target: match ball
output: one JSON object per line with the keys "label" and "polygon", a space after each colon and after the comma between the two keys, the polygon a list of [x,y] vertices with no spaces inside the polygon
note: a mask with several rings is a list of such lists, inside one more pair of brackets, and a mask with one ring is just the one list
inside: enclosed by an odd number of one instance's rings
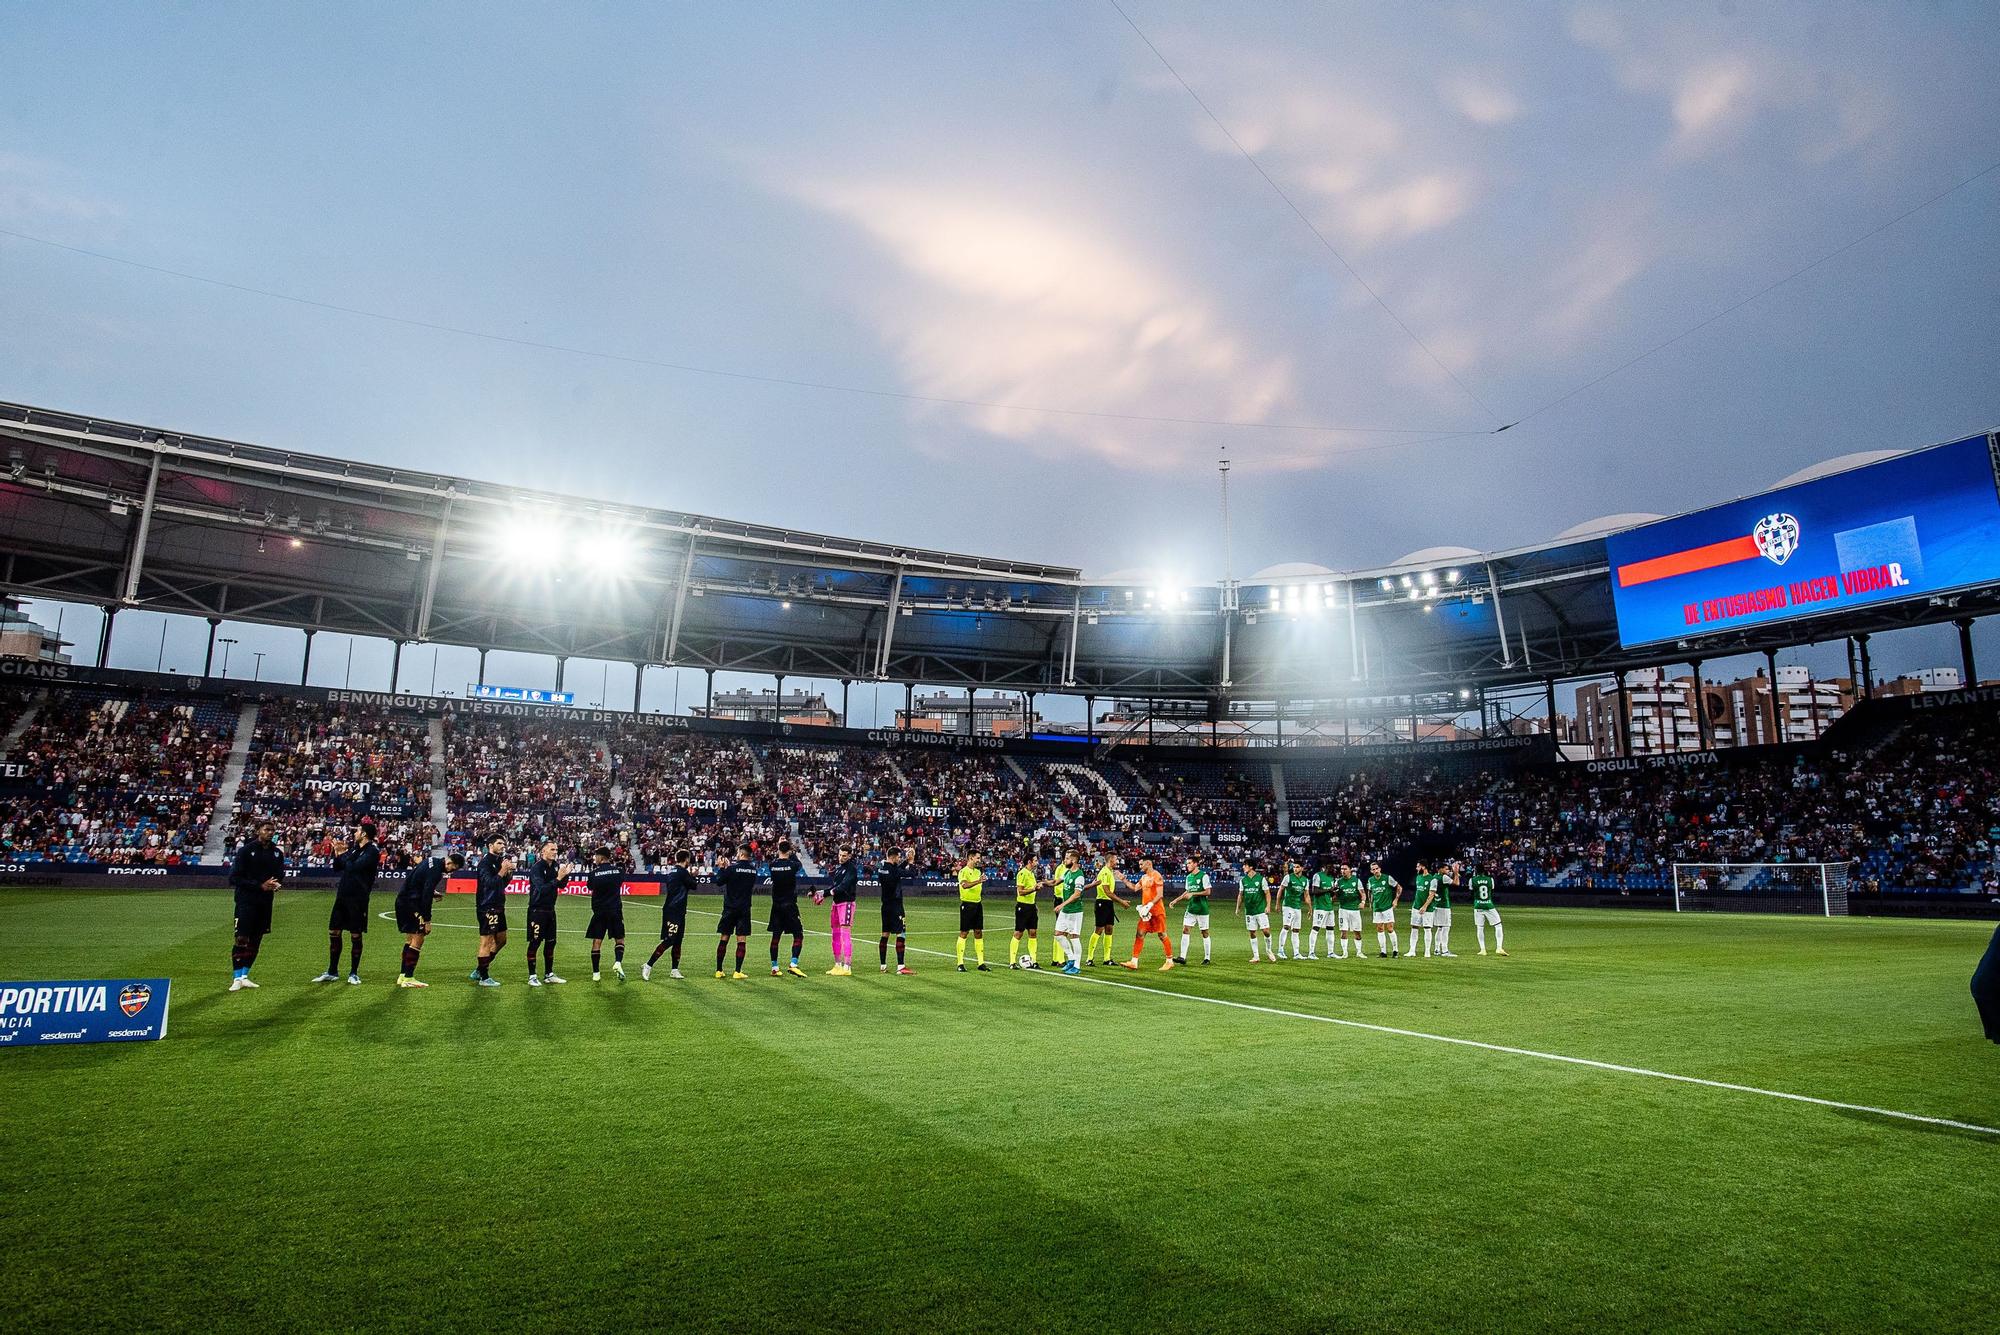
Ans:
{"label": "match ball", "polygon": [[1019,963],[1021,968],[1032,968],[1035,964],[1035,960],[1033,954],[1023,954],[1020,958]]}

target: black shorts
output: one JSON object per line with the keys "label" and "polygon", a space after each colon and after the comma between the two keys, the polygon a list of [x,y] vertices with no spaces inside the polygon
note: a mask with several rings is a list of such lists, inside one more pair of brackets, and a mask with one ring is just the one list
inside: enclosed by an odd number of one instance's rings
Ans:
{"label": "black shorts", "polygon": [[670,902],[663,907],[661,929],[661,941],[671,941],[683,937],[685,929],[686,901],[682,900],[678,902]]}
{"label": "black shorts", "polygon": [[748,936],[752,929],[752,911],[750,903],[730,904],[725,900],[718,923],[718,934],[725,936],[731,935]]}
{"label": "black shorts", "polygon": [[972,902],[960,901],[959,928],[960,932],[983,930],[983,902]]}
{"label": "black shorts", "polygon": [[235,934],[250,937],[260,937],[271,932],[274,893],[257,890],[237,890],[235,894]]}
{"label": "black shorts", "polygon": [[359,934],[366,932],[368,921],[368,901],[366,897],[350,898],[336,895],[329,915],[328,926],[329,931],[341,931]]}
{"label": "black shorts", "polygon": [[609,937],[622,940],[626,935],[622,903],[603,909],[594,908],[586,933],[589,940],[601,940]]}
{"label": "black shorts", "polygon": [[475,913],[477,929],[481,935],[495,935],[508,931],[504,905],[497,904],[489,906],[478,906]]}
{"label": "black shorts", "polygon": [[429,915],[415,904],[399,898],[396,902],[395,909],[398,930],[405,935],[421,934],[429,924]]}
{"label": "black shorts", "polygon": [[1039,916],[1038,904],[1016,902],[1014,920],[1014,932],[1021,932],[1038,930]]}
{"label": "black shorts", "polygon": [[786,934],[803,935],[804,930],[797,902],[774,902],[771,907],[768,930],[774,934]]}
{"label": "black shorts", "polygon": [[886,936],[899,936],[905,934],[906,913],[904,902],[901,896],[885,898],[881,901],[881,912],[882,934]]}
{"label": "black shorts", "polygon": [[1115,927],[1115,916],[1116,902],[1109,899],[1096,899],[1095,904],[1095,914],[1094,923],[1098,929]]}
{"label": "black shorts", "polygon": [[546,938],[551,938],[557,933],[558,925],[557,912],[553,909],[531,909],[527,912],[529,941],[531,946]]}

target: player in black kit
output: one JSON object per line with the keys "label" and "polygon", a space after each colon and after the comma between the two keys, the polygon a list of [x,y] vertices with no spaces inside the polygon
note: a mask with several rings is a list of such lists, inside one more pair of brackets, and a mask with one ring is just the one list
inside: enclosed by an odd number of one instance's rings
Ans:
{"label": "player in black kit", "polygon": [[395,900],[397,924],[405,939],[402,955],[402,967],[397,979],[397,987],[416,988],[429,987],[414,977],[425,935],[429,934],[435,901],[443,893],[447,878],[463,867],[464,859],[458,852],[452,852],[441,857],[433,856],[423,859],[409,870]]}
{"label": "player in black kit", "polygon": [[672,857],[673,864],[662,878],[661,891],[663,897],[661,939],[642,969],[642,980],[650,979],[652,969],[662,956],[671,950],[671,977],[677,979],[682,977],[679,967],[685,932],[685,919],[688,897],[695,883],[689,870],[690,854],[686,848],[677,848]]}
{"label": "player in black kit", "polygon": [[274,894],[281,886],[284,873],[283,857],[273,840],[273,824],[263,820],[256,825],[254,838],[245,841],[237,850],[229,879],[234,892],[234,917],[231,992],[259,987],[248,975],[259,952],[262,937],[271,931]]}
{"label": "player in black kit", "polygon": [[368,919],[369,897],[380,868],[380,849],[375,840],[375,827],[372,821],[363,821],[356,829],[352,848],[341,840],[335,839],[333,866],[338,875],[334,899],[328,922],[329,956],[327,970],[313,980],[320,983],[337,982],[343,932],[352,939],[348,983],[358,985],[361,981],[358,971]]}
{"label": "player in black kit", "polygon": [[735,966],[733,977],[740,980],[747,977],[743,970],[752,923],[751,911],[754,893],[760,874],[755,864],[749,861],[747,844],[738,844],[733,861],[716,866],[713,879],[723,888],[723,905],[718,927],[719,936],[716,954],[716,978],[726,977],[724,964],[731,937],[735,937]]}
{"label": "player in black kit", "polygon": [[[783,971],[801,978],[807,977],[800,965],[804,931],[797,898],[797,879],[802,867],[788,839],[780,839],[777,856],[769,861],[768,870],[771,886],[771,908],[769,924],[771,974],[779,977]],[[782,971],[779,964],[780,939],[788,933],[793,937],[789,967]]]}
{"label": "player in black kit", "polygon": [[[528,870],[529,893],[527,906],[529,933],[527,948],[528,982],[530,986],[566,984],[566,980],[553,972],[553,958],[557,933],[557,901],[570,869],[559,861],[558,845],[551,839],[543,843]],[[542,975],[538,978],[535,965],[538,946],[543,958]]]}
{"label": "player in black kit", "polygon": [[899,975],[909,975],[915,972],[906,966],[906,932],[902,882],[911,870],[914,849],[899,850],[892,847],[886,852],[886,859],[877,869],[880,903],[882,933],[878,945],[881,972],[888,972],[888,952],[890,940],[894,938],[897,964],[896,971]]}
{"label": "player in black kit", "polygon": [[515,860],[505,852],[505,838],[496,834],[489,840],[489,852],[481,859],[476,871],[477,884],[475,906],[479,942],[476,966],[470,977],[480,986],[497,987],[501,983],[490,976],[490,966],[493,959],[505,945],[507,936],[504,895],[515,870]]}
{"label": "player in black kit", "polygon": [[614,862],[612,847],[600,846],[593,851],[593,864],[587,878],[592,914],[587,930],[591,951],[592,981],[600,981],[602,944],[607,935],[614,938],[614,974],[619,981],[625,981],[623,962],[626,936],[622,898],[624,870]]}

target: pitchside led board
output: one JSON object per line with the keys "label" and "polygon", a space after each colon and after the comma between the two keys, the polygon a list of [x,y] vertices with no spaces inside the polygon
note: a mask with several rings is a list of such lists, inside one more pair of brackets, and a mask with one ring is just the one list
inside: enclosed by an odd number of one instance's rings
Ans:
{"label": "pitchside led board", "polygon": [[26,1047],[53,1044],[147,1041],[165,1037],[170,999],[170,981],[163,978],[0,982],[0,1047]]}
{"label": "pitchside led board", "polygon": [[1621,644],[1629,647],[1672,641],[2000,581],[2000,495],[1992,450],[1982,435],[1616,534],[1606,539]]}

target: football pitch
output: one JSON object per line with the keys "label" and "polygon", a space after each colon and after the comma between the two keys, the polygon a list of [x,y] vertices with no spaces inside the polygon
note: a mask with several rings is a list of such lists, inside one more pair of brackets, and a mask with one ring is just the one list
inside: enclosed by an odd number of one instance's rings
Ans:
{"label": "football pitch", "polygon": [[828,978],[824,910],[808,910],[807,979],[771,979],[760,940],[746,982],[713,978],[712,899],[691,908],[684,981],[638,979],[659,927],[653,901],[629,901],[629,982],[589,980],[584,899],[563,900],[558,989],[525,986],[525,912],[487,990],[471,986],[471,903],[447,899],[423,958],[424,992],[392,988],[400,943],[391,921],[373,923],[361,986],[309,984],[325,963],[326,894],[283,893],[249,993],[227,994],[230,908],[226,892],[0,890],[8,979],[170,976],[170,1035],[160,1043],[0,1051],[0,1297],[11,1328],[978,1330],[1660,1329],[1989,1329],[2000,1284],[2000,1133],[2000,1051],[1980,1037],[1966,985],[1992,924],[1505,909],[1509,958],[1477,957],[1469,910],[1458,911],[1454,960],[1375,960],[1315,962],[1254,966],[1225,904],[1212,968],[1008,972],[1004,930],[991,933],[991,975],[952,971],[955,903],[912,900],[912,978],[876,972],[874,901],[859,905],[855,976]]}

